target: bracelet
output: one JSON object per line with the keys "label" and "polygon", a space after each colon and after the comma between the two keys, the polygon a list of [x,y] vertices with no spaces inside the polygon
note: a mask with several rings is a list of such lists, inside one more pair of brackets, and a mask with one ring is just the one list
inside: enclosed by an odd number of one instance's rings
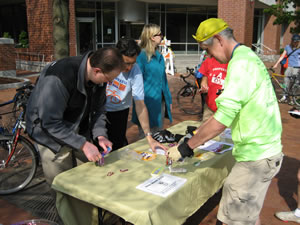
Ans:
{"label": "bracelet", "polygon": [[153,133],[149,132],[145,134],[145,137],[150,136],[152,136],[152,134]]}

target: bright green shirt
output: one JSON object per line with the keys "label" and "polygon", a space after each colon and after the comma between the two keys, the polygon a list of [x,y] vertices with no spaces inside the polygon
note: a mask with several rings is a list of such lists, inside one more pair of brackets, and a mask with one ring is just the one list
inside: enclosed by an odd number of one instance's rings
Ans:
{"label": "bright green shirt", "polygon": [[228,127],[231,127],[232,133],[232,137],[234,144],[233,155],[237,161],[252,161],[267,158],[282,152],[281,138],[282,128],[280,112],[274,90],[271,83],[269,75],[266,68],[263,63],[255,53],[249,48],[245,46],[239,46],[234,52],[233,56],[228,65],[227,74],[225,79],[224,90],[220,96],[215,100],[218,108],[214,116],[216,120]]}

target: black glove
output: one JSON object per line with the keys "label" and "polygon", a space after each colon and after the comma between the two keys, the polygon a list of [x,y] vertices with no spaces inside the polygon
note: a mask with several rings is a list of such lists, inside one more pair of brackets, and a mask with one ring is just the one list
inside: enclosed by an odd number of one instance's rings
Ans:
{"label": "black glove", "polygon": [[182,157],[183,158],[188,157],[192,157],[194,154],[193,149],[192,149],[188,146],[187,142],[183,141],[185,142],[181,143],[178,147],[178,150],[180,153]]}
{"label": "black glove", "polygon": [[187,126],[186,134],[191,134],[193,137],[194,133],[193,132],[198,128],[194,126]]}
{"label": "black glove", "polygon": [[175,138],[174,133],[173,135],[170,131],[166,130],[162,130],[157,132],[152,135],[153,139],[154,139],[159,142],[162,143],[167,143],[165,142],[170,143],[175,142]]}
{"label": "black glove", "polygon": [[173,135],[170,131],[166,130],[165,129],[165,133],[164,136],[166,140],[167,143],[170,143],[175,142],[175,138],[174,133]]}
{"label": "black glove", "polygon": [[175,134],[175,142],[177,142],[178,143],[183,136],[184,138],[184,135],[179,134]]}

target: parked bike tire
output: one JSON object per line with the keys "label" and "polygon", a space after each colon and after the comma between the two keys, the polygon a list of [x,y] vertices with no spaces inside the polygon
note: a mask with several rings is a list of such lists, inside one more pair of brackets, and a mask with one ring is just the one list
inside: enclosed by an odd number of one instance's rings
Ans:
{"label": "parked bike tire", "polygon": [[279,86],[274,79],[271,79],[271,81],[275,94],[277,99],[280,99],[282,96],[282,94],[279,94],[283,91],[282,90]]}
{"label": "parked bike tire", "polygon": [[179,90],[177,94],[177,102],[180,109],[184,112],[191,115],[197,115],[202,114],[202,99],[201,95],[198,91],[197,87],[195,86],[190,85],[186,85]]}
{"label": "parked bike tire", "polygon": [[[0,165],[0,194],[9,194],[17,192],[21,190],[27,186],[31,181],[35,175],[37,169],[38,161],[38,154],[34,147],[32,143],[23,136],[19,136],[17,146],[15,151],[6,168]],[[7,160],[9,152],[8,149],[11,144],[13,136],[11,135],[0,135],[0,163]]]}
{"label": "parked bike tire", "polygon": [[296,84],[295,84],[292,89],[293,95],[293,102],[296,104],[294,105],[300,106],[300,85]]}

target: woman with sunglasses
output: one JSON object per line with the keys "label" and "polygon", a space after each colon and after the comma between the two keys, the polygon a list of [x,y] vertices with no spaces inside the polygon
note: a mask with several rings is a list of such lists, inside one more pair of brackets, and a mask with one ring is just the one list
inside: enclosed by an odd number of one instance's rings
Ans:
{"label": "woman with sunglasses", "polygon": [[141,70],[143,75],[144,87],[144,101],[147,107],[149,114],[149,120],[151,131],[151,133],[144,134],[139,124],[137,116],[135,111],[135,107],[133,107],[132,118],[132,122],[138,125],[140,133],[140,138],[144,137],[144,135],[151,135],[155,132],[162,129],[165,115],[172,123],[171,107],[172,109],[172,99],[168,84],[167,78],[165,70],[165,62],[163,57],[158,50],[158,46],[161,42],[163,37],[159,26],[155,24],[146,24],[143,29],[141,34],[140,41],[141,52],[137,58],[137,62]]}

